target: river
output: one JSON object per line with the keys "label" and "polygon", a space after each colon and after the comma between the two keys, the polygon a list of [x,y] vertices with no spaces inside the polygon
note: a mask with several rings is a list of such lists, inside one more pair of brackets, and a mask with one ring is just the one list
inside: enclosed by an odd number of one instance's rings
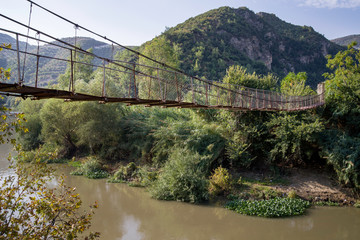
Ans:
{"label": "river", "polygon": [[[108,240],[116,239],[127,240],[140,240],[151,239],[160,240],[164,239],[199,240],[234,240],[238,239],[251,240],[265,239],[270,240],[309,240],[313,239],[320,240],[344,240],[342,239],[360,240],[360,210],[352,207],[313,207],[307,210],[307,214],[304,216],[280,219],[269,219],[245,216],[226,210],[220,206],[204,205],[196,205],[178,202],[170,202],[151,199],[145,189],[129,187],[125,184],[108,183],[104,180],[93,180],[78,176],[68,175],[72,168],[65,165],[57,165],[58,172],[66,175],[67,185],[76,187],[85,206],[97,201],[99,205],[92,222],[92,231],[101,231],[101,239]],[[10,145],[0,145],[0,175],[4,176],[12,173],[7,168],[8,164],[6,157],[10,151]]]}

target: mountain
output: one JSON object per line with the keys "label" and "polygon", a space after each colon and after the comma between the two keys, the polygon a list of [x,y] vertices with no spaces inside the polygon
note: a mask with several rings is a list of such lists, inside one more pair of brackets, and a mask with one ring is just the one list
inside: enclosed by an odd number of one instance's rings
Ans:
{"label": "mountain", "polygon": [[307,72],[309,78],[308,83],[314,87],[319,82],[323,81],[322,74],[327,71],[325,55],[335,54],[343,48],[327,39],[312,28],[307,26],[297,26],[286,22],[280,19],[273,14],[263,13],[256,14],[245,7],[236,9],[228,7],[222,7],[189,19],[183,23],[167,30],[162,35],[180,48],[181,69],[191,74],[214,80],[222,79],[228,67],[232,65],[241,65],[247,68],[250,72],[255,71],[261,74],[272,72],[281,77],[285,76],[288,72]]}
{"label": "mountain", "polygon": [[346,46],[355,41],[358,44],[355,47],[355,48],[360,49],[360,34],[356,35],[351,35],[339,38],[338,38],[331,40],[333,42],[337,44],[342,46]]}
{"label": "mountain", "polygon": [[[40,58],[39,65],[39,79],[40,85],[53,81],[56,81],[59,75],[64,73],[68,63],[51,59]],[[112,53],[112,46],[106,43],[102,42],[86,37],[76,37],[76,43],[83,49],[93,49],[94,54],[101,57],[110,58],[112,54],[115,54],[121,50],[119,47],[114,47],[114,53]],[[71,51],[50,45],[50,44],[40,45],[40,54],[47,56],[65,59],[69,59]],[[6,68],[17,69],[17,57],[16,52],[4,50],[0,54],[0,66]],[[26,59],[24,79],[27,84],[31,83],[35,81],[36,67],[36,57],[28,55]],[[16,40],[12,37],[8,35],[0,33],[0,44],[5,43],[10,43],[13,49],[16,49]],[[27,48],[29,52],[37,53],[37,46],[28,44]],[[75,43],[75,39],[73,38],[61,38],[62,41],[73,44]],[[20,50],[24,50],[26,46],[26,42],[20,40],[19,45]],[[93,64],[102,64],[99,59],[95,59]],[[13,73],[12,80],[17,79],[17,74]],[[60,45],[65,45],[54,40],[54,43]],[[23,65],[23,59],[20,64]]]}

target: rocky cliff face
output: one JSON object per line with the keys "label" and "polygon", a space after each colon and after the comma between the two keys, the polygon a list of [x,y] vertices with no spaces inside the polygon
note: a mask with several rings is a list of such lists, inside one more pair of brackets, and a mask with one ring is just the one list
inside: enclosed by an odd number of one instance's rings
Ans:
{"label": "rocky cliff face", "polygon": [[[228,7],[222,7],[208,12],[188,20],[164,33],[169,40],[181,47],[182,51],[181,57],[183,69],[195,75],[203,76],[210,79],[219,80],[224,76],[227,67],[236,64],[247,67],[250,72],[255,71],[261,74],[272,72],[283,78],[289,71],[296,72],[304,71],[308,73],[311,85],[315,86],[318,82],[323,81],[322,74],[327,71],[325,55],[334,54],[343,48],[331,42],[308,26],[296,26],[281,20],[273,14],[263,13],[256,14],[246,8],[233,9]],[[195,61],[200,68],[193,69]]]}

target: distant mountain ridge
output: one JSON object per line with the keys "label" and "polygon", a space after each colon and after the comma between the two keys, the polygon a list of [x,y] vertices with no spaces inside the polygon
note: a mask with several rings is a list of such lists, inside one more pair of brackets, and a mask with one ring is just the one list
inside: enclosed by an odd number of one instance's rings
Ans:
{"label": "distant mountain ridge", "polygon": [[[59,75],[64,73],[68,63],[60,61],[43,58],[41,58],[39,64],[40,82],[56,82]],[[77,37],[76,42],[81,48],[87,50],[92,48],[94,53],[98,56],[107,58],[111,58],[112,54],[115,54],[121,50],[119,47],[114,47],[114,51],[112,46],[106,43],[87,37]],[[43,55],[64,59],[68,59],[70,56],[70,51],[47,44],[40,47],[40,54]],[[16,52],[3,50],[0,54],[0,66],[15,69],[17,66]],[[27,58],[24,78],[25,82],[30,83],[34,81],[36,68],[36,61],[34,56],[28,56]],[[0,33],[0,43],[7,43],[11,44],[13,48],[16,48],[16,40],[12,37],[8,35]],[[67,43],[74,44],[76,39],[73,37],[59,39]],[[27,51],[36,53],[37,47],[28,43]],[[26,43],[19,41],[20,50],[24,50]],[[60,45],[65,45],[62,43],[56,41],[53,43]],[[98,60],[94,60],[94,64],[101,64]],[[16,74],[13,74],[13,78],[17,77]]]}
{"label": "distant mountain ridge", "polygon": [[283,78],[290,71],[297,72],[304,71],[308,73],[310,85],[314,86],[323,79],[322,74],[327,71],[325,55],[335,54],[344,48],[326,39],[323,35],[314,31],[312,27],[304,26],[297,26],[286,22],[280,19],[273,14],[263,13],[256,14],[245,7],[236,9],[228,7],[222,7],[189,19],[183,23],[167,30],[163,35],[173,43],[178,45],[181,49],[181,68],[191,74],[205,77],[209,79],[222,79],[228,66],[236,64],[246,67],[251,71],[264,74],[268,72],[272,72]]}
{"label": "distant mountain ridge", "polygon": [[342,46],[346,46],[353,42],[357,42],[357,46],[356,44],[355,48],[360,49],[360,34],[356,34],[358,35],[351,35],[339,38],[338,38],[331,40],[333,42],[337,44]]}

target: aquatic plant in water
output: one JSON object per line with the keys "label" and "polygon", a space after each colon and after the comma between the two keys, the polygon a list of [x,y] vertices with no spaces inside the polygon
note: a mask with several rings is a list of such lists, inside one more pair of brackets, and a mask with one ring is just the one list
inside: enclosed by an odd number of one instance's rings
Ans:
{"label": "aquatic plant in water", "polygon": [[256,201],[246,200],[239,199],[231,201],[226,204],[225,208],[232,210],[239,213],[253,216],[270,217],[283,217],[300,215],[304,214],[305,210],[310,206],[310,202],[299,199],[283,198],[272,198],[274,199]]}

